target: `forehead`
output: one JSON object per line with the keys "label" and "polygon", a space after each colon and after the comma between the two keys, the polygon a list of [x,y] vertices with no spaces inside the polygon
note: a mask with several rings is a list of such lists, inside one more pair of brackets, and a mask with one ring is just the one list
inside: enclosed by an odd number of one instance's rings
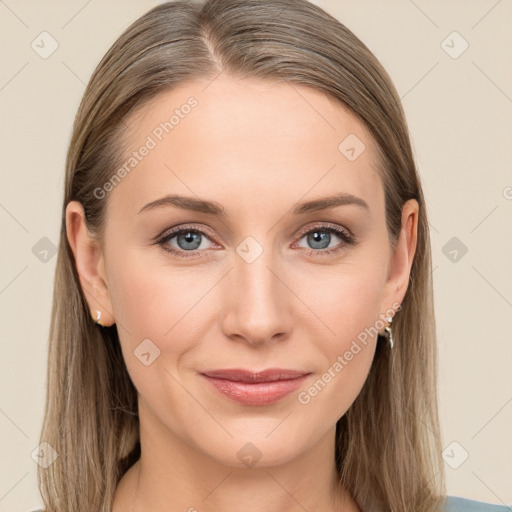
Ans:
{"label": "forehead", "polygon": [[277,83],[258,79],[236,79],[221,75],[212,81],[196,81],[182,84],[176,89],[162,93],[146,104],[125,122],[129,129],[125,136],[126,150],[122,164],[127,171],[113,194],[112,200],[123,198],[124,206],[137,211],[143,204],[167,193],[181,193],[208,198],[227,205],[239,200],[257,209],[279,202],[294,203],[299,200],[342,191],[361,197],[372,204],[383,200],[380,179],[376,171],[378,163],[373,140],[363,123],[347,108],[313,88],[286,82]]}

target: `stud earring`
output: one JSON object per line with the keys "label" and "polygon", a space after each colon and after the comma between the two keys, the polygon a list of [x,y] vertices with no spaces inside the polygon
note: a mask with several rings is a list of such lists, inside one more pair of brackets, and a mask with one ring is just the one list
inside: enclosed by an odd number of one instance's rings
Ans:
{"label": "stud earring", "polygon": [[101,317],[101,311],[99,310],[97,310],[97,314],[95,322],[96,324],[101,326],[104,327],[104,325],[99,322],[101,321],[99,321]]}
{"label": "stud earring", "polygon": [[386,317],[386,322],[387,320],[388,324],[385,328],[385,332],[387,333],[388,342],[391,350],[394,346],[394,342],[392,334],[392,326],[391,328],[392,321],[392,317]]}

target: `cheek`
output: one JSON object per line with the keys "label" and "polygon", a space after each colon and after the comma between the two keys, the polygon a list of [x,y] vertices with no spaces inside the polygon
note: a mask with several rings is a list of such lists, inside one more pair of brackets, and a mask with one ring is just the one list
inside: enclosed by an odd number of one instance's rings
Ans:
{"label": "cheek", "polygon": [[317,273],[314,286],[304,286],[299,293],[312,312],[305,322],[311,327],[313,321],[318,326],[321,333],[317,339],[317,348],[322,352],[324,364],[322,370],[318,377],[298,398],[300,403],[311,409],[311,414],[329,414],[329,421],[335,422],[345,413],[360,392],[365,382],[374,357],[379,326],[375,324],[379,317],[379,311],[383,279],[383,267],[379,265],[364,265],[360,261],[358,265],[341,265],[328,275]]}
{"label": "cheek", "polygon": [[179,270],[160,264],[152,264],[151,259],[141,253],[125,251],[123,259],[113,255],[113,261],[119,262],[111,272],[111,295],[112,305],[125,358],[128,368],[138,368],[139,361],[134,362],[133,352],[145,340],[150,340],[159,349],[153,348],[156,353],[168,356],[175,360],[184,352],[190,349],[191,340],[201,339],[195,329],[200,329],[200,324],[191,320],[195,315],[202,297],[214,283],[210,277],[198,287],[198,280],[191,281],[190,270]]}
{"label": "cheek", "polygon": [[214,283],[198,286],[190,280],[190,273],[180,272],[162,264],[152,266],[151,259],[136,252],[124,251],[125,257],[112,260],[120,262],[112,271],[111,299],[124,360],[131,379],[139,394],[157,415],[163,396],[171,403],[183,403],[186,398],[175,380],[184,355],[196,346],[202,338],[201,323],[196,320],[201,308],[201,298]]}
{"label": "cheek", "polygon": [[298,289],[298,293],[312,314],[307,316],[308,322],[312,322],[314,316],[320,329],[328,335],[324,337],[330,340],[330,346],[332,350],[338,350],[369,328],[373,326],[379,317],[379,310],[381,301],[383,278],[383,267],[379,264],[372,265],[360,262],[356,264],[348,263],[332,268],[327,272],[316,272],[314,276],[302,281],[303,285]]}

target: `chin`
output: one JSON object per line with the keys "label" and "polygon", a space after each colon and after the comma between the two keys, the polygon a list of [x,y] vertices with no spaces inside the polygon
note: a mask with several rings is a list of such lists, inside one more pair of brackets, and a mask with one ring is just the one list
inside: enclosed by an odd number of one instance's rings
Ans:
{"label": "chin", "polygon": [[269,422],[267,421],[263,430],[255,427],[243,429],[243,434],[235,434],[226,424],[227,430],[234,436],[227,438],[229,434],[221,435],[219,439],[212,440],[203,450],[219,463],[233,468],[256,468],[278,466],[292,461],[309,447],[304,442],[304,436],[295,431],[298,425],[294,425],[293,433],[282,425],[276,428],[279,423],[279,419],[272,419],[272,429],[267,428]]}

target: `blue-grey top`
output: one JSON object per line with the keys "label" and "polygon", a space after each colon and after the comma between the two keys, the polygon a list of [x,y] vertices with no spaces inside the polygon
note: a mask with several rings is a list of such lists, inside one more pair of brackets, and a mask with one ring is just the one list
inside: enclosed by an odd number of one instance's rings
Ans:
{"label": "blue-grey top", "polygon": [[445,512],[512,512],[512,504],[509,506],[491,504],[483,502],[475,501],[460,497],[452,496],[447,496],[445,502]]}

